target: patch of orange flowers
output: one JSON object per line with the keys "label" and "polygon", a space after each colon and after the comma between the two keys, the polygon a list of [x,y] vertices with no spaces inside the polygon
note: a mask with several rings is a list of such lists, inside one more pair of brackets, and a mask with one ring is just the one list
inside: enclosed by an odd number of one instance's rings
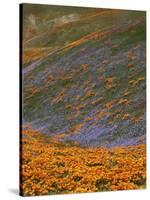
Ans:
{"label": "patch of orange flowers", "polygon": [[87,192],[110,191],[116,190],[139,189],[145,188],[146,180],[146,150],[144,144],[126,147],[106,148],[101,147],[97,148],[84,148],[77,146],[69,146],[69,145],[54,141],[49,137],[34,131],[26,131],[28,130],[22,132],[22,146],[21,177],[21,188],[23,196],[54,194]]}

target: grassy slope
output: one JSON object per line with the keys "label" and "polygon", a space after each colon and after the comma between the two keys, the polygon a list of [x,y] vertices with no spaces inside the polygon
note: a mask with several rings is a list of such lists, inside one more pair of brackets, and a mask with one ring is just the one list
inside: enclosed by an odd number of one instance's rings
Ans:
{"label": "grassy slope", "polygon": [[[126,145],[132,144],[145,140],[145,40],[145,12],[119,11],[77,8],[77,9],[60,8],[60,10],[55,7],[50,12],[40,9],[30,7],[30,11],[27,5],[24,16],[25,20],[24,29],[24,53],[29,52],[27,58],[24,62],[24,67],[30,69],[29,64],[34,64],[34,60],[41,59],[41,61],[31,70],[27,73],[24,73],[24,107],[23,114],[25,122],[30,122],[33,128],[40,130],[45,133],[52,134],[59,134],[61,140],[69,142],[76,141],[85,146],[99,146],[103,145],[107,146]],[[80,15],[79,20],[59,25],[50,22],[54,17],[67,16],[73,13]],[[40,23],[34,27],[29,23],[28,18],[32,13]],[[34,56],[30,56],[30,51],[34,51]],[[48,56],[49,53],[55,51],[52,55]],[[91,37],[85,39],[86,34]],[[31,41],[27,42],[30,35]],[[55,50],[62,49],[59,51]]]}
{"label": "grassy slope", "polygon": [[[145,188],[146,182],[146,164],[145,135],[145,92],[146,84],[145,75],[146,71],[145,66],[145,12],[117,11],[93,9],[73,8],[59,7],[55,6],[49,10],[49,7],[42,6],[26,5],[24,8],[24,31],[23,72],[23,127],[21,145],[22,154],[21,167],[21,194],[25,196],[38,195],[89,192],[108,191],[134,189],[141,189]],[[59,24],[52,22],[54,18],[60,19],[61,16],[67,16],[73,13],[80,15],[79,20],[65,24]]]}

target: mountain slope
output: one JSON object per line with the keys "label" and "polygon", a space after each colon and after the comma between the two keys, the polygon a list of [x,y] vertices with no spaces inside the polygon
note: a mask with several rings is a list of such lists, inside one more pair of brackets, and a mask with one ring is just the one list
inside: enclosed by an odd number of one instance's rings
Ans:
{"label": "mountain slope", "polygon": [[[146,108],[145,104],[146,98],[146,82],[145,78],[146,74],[145,43],[146,36],[145,17],[145,12],[96,9],[77,8],[69,11],[64,9],[62,14],[58,12],[58,16],[54,18],[53,14],[46,13],[36,14],[34,7],[32,11],[23,16],[31,21],[31,26],[24,24],[24,31],[25,35],[23,43],[24,49],[23,48],[24,65],[22,70],[23,86],[23,126],[37,130],[44,134],[48,134],[52,139],[67,143],[76,143],[82,146],[94,147],[103,146],[109,147],[118,146],[124,146],[145,142],[145,132]],[[32,36],[29,41],[29,31],[32,26],[36,30],[32,31]],[[39,19],[39,25],[36,23]]]}

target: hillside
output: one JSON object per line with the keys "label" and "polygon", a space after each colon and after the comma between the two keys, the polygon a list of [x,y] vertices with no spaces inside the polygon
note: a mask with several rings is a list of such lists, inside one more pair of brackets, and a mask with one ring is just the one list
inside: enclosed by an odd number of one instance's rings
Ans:
{"label": "hillside", "polygon": [[38,5],[30,4],[23,4],[23,29],[22,80],[22,117],[20,144],[21,155],[20,176],[20,192],[22,196],[53,194],[106,191],[134,189],[142,189],[146,187],[146,13],[141,11],[116,10],[104,9]]}
{"label": "hillside", "polygon": [[[145,12],[114,10],[109,10],[78,8],[69,9],[66,7],[61,7],[56,10],[55,5],[51,13],[47,12],[43,13],[41,8],[41,13],[36,14],[37,8],[32,7],[32,15],[25,12],[24,21],[31,19],[34,21],[24,25],[25,36],[23,45],[24,67],[22,71],[23,75],[23,119],[24,125],[30,126],[34,129],[58,138],[59,140],[67,142],[77,142],[84,146],[106,146],[127,145],[134,144],[145,141],[145,56]],[[31,24],[33,30],[33,23],[35,23],[36,31],[31,39],[26,39],[31,31]],[[58,15],[63,14],[64,20]],[[54,19],[54,14],[59,13]],[[37,25],[36,20],[41,20]]]}

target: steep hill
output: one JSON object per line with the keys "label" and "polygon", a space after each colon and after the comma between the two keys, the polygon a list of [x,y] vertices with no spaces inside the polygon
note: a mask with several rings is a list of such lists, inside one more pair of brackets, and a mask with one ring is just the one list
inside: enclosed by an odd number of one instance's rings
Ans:
{"label": "steep hill", "polygon": [[23,30],[23,66],[22,73],[23,95],[23,126],[25,130],[29,127],[49,136],[54,140],[71,144],[77,144],[82,146],[95,147],[104,146],[108,147],[121,146],[126,146],[141,143],[145,143],[146,97],[146,46],[145,42],[146,38],[146,19],[145,12],[134,11],[101,9],[58,7],[54,5],[51,11],[43,6],[30,6],[30,10],[27,3],[24,7],[23,17],[24,21]]}

